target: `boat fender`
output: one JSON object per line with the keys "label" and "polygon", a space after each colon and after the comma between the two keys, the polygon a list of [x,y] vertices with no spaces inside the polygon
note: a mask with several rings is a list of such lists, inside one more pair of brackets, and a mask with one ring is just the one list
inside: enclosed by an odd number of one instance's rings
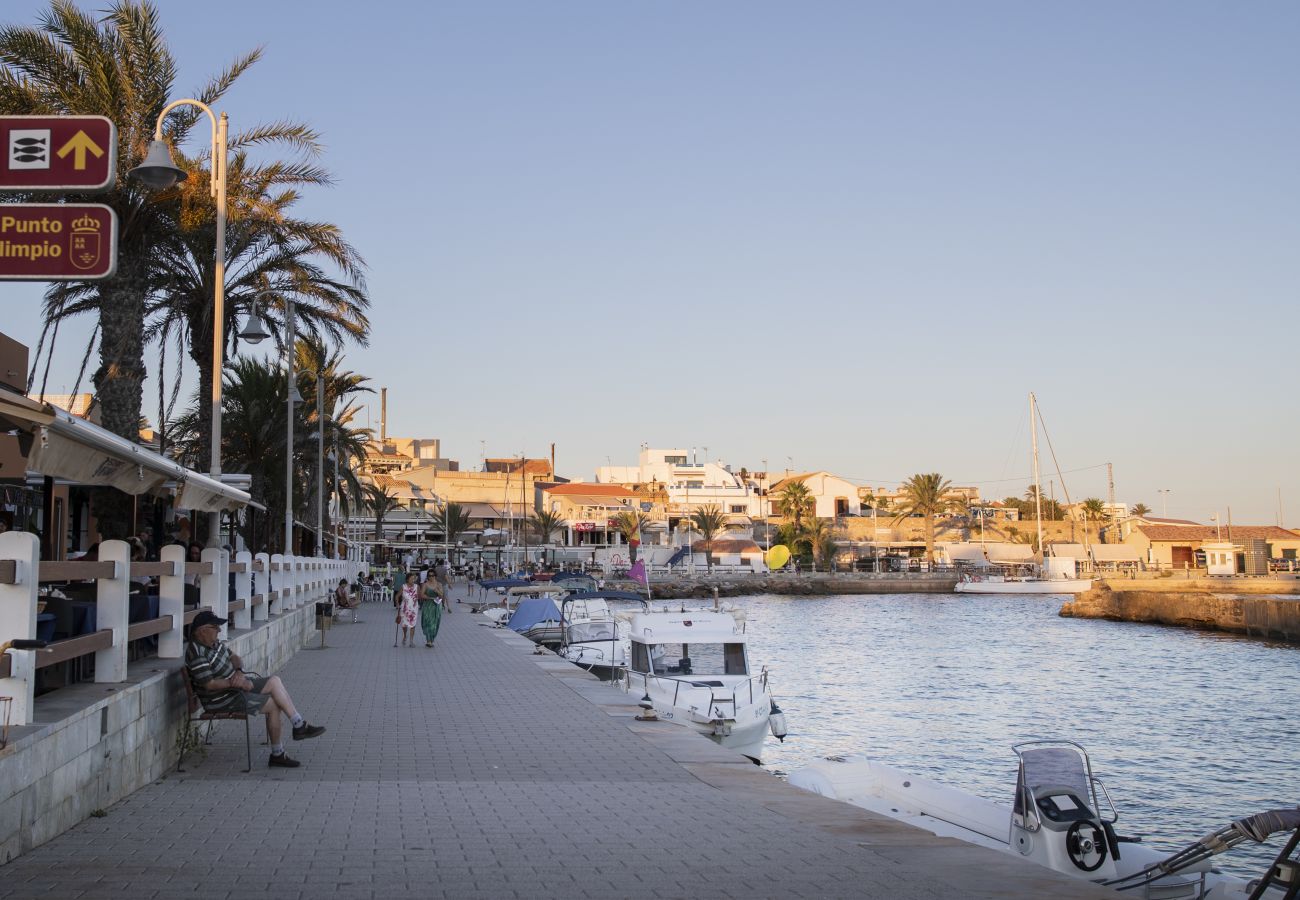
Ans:
{"label": "boat fender", "polygon": [[782,744],[788,732],[784,713],[773,698],[770,702],[769,727],[771,732]]}

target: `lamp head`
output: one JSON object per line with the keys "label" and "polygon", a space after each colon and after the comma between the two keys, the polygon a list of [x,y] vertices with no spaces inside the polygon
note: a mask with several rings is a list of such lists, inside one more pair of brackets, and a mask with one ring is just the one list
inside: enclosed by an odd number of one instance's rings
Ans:
{"label": "lamp head", "polygon": [[262,320],[255,305],[244,328],[239,334],[240,338],[250,344],[256,345],[271,335]]}
{"label": "lamp head", "polygon": [[174,164],[169,148],[163,140],[152,140],[150,144],[145,158],[141,165],[131,170],[128,174],[152,190],[165,190],[188,178],[188,173]]}
{"label": "lamp head", "polygon": [[290,380],[289,399],[293,404],[301,404],[303,399],[297,388],[296,381]]}

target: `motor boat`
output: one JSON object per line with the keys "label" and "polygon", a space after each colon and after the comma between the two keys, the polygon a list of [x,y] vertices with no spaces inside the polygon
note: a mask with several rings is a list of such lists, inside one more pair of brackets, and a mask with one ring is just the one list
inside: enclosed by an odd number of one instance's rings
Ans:
{"label": "motor boat", "polygon": [[[1116,832],[1117,812],[1103,783],[1093,775],[1087,751],[1072,741],[1031,741],[1014,746],[1020,763],[1012,806],[1001,805],[954,788],[908,774],[860,756],[822,760],[788,775],[792,785],[875,812],[937,834],[1004,852],[1069,875],[1096,882],[1137,897],[1182,900],[1276,900],[1295,897],[1300,884],[1300,860],[1294,859],[1300,839],[1300,808],[1275,810],[1239,819],[1170,855]],[[1210,858],[1248,840],[1262,842],[1277,832],[1293,832],[1289,842],[1263,877],[1250,882],[1221,872],[1210,865]]]}
{"label": "motor boat", "polygon": [[627,664],[625,641],[626,626],[620,630],[620,622],[608,605],[609,600],[639,603],[644,607],[647,601],[643,595],[625,591],[582,591],[566,595],[560,599],[561,623],[563,635],[559,651],[561,656],[604,680],[612,680],[620,677]]}
{"label": "motor boat", "polygon": [[1000,573],[990,574],[962,572],[955,587],[956,593],[993,594],[1078,594],[1089,590],[1093,584],[1091,579],[1064,576]]}
{"label": "motor boat", "polygon": [[764,739],[771,727],[780,739],[785,737],[784,718],[771,696],[767,668],[754,675],[751,671],[744,625],[732,612],[713,610],[640,611],[632,617],[626,690],[640,696],[642,708],[660,719],[689,728],[756,761],[760,761]]}

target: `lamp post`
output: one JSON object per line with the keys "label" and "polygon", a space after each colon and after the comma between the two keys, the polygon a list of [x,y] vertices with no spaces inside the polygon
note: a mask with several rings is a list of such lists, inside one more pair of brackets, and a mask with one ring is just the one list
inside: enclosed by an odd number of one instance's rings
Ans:
{"label": "lamp post", "polygon": [[1171,493],[1171,489],[1158,489],[1157,491],[1162,497],[1162,517],[1167,517],[1167,502],[1168,494]]}
{"label": "lamp post", "polygon": [[294,368],[296,339],[293,301],[286,299],[285,305],[286,327],[286,359],[287,381],[286,416],[287,424],[286,453],[286,486],[284,534],[284,554],[293,555],[293,464],[295,403],[302,402],[297,390]]}
{"label": "lamp post", "polygon": [[[221,480],[222,370],[224,359],[224,281],[227,184],[227,146],[228,118],[223,112],[218,119],[210,107],[200,101],[188,98],[175,101],[164,107],[157,118],[154,137],[142,164],[131,170],[130,175],[152,190],[165,190],[188,178],[188,173],[175,165],[162,135],[162,124],[166,115],[178,106],[189,105],[201,109],[212,122],[212,173],[210,193],[215,200],[216,236],[214,275],[213,345],[212,356],[210,475],[215,479]],[[220,512],[214,511],[209,514],[208,547],[220,547]]]}

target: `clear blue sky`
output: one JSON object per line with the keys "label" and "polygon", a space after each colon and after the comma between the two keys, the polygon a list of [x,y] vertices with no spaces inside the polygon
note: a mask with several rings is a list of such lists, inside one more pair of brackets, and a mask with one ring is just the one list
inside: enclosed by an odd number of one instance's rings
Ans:
{"label": "clear blue sky", "polygon": [[[1288,524],[1300,525],[1296,356],[1300,231],[1300,6],[1292,2],[900,3],[639,2],[222,3],[217,17],[186,1],[160,4],[187,91],[242,50],[264,43],[267,55],[223,102],[235,129],[286,116],[321,129],[338,186],[311,194],[303,210],[341,224],[369,261],[374,333],[370,347],[349,350],[349,366],[389,388],[390,434],[442,437],[445,452],[472,468],[480,455],[543,454],[556,441],[560,473],[584,478],[605,461],[633,463],[639,445],[698,447],[737,466],[828,470],[877,485],[932,469],[998,497],[1027,486],[1026,391],[1038,392],[1072,494],[1106,496],[1104,462],[1114,462],[1118,498],[1202,521],[1231,504],[1235,522],[1273,523],[1280,487]],[[5,284],[4,331],[36,343],[38,288]],[[81,352],[65,331],[50,388],[71,387]],[[42,4],[14,0],[0,19],[32,23]]]}

